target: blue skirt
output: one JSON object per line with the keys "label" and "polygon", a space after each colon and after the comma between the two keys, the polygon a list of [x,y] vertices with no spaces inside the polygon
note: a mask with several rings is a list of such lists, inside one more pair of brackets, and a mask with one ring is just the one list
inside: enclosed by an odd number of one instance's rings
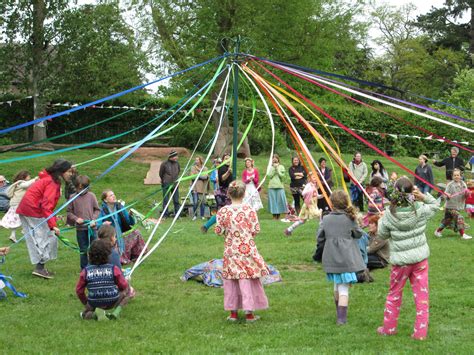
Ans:
{"label": "blue skirt", "polygon": [[269,212],[272,214],[285,214],[288,212],[287,203],[285,192],[286,191],[282,188],[274,189],[276,188],[269,188],[268,190],[268,194]]}
{"label": "blue skirt", "polygon": [[343,273],[327,273],[327,280],[331,282],[333,282],[337,284],[348,283],[357,283],[357,277],[355,272],[347,272]]}

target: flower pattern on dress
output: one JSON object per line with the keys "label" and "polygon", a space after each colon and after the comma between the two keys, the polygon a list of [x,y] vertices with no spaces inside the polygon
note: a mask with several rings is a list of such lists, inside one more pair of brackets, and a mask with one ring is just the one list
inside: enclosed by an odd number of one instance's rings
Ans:
{"label": "flower pattern on dress", "polygon": [[240,205],[229,205],[220,209],[217,214],[217,221],[215,231],[217,234],[224,235],[224,246],[223,279],[241,279],[250,278],[255,279],[269,274],[267,266],[263,258],[259,253],[254,240],[254,236],[259,233],[260,227],[257,215],[254,209],[250,206],[246,204]]}

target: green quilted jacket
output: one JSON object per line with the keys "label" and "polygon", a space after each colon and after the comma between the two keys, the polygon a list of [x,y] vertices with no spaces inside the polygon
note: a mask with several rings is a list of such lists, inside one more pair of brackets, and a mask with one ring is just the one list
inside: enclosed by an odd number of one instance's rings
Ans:
{"label": "green quilted jacket", "polygon": [[388,208],[378,224],[378,236],[383,239],[388,239],[390,247],[390,263],[393,265],[405,265],[417,263],[429,257],[429,249],[425,233],[427,221],[436,213],[439,208],[439,203],[431,194],[426,194],[423,202],[416,202],[414,207],[398,207],[394,216]]}

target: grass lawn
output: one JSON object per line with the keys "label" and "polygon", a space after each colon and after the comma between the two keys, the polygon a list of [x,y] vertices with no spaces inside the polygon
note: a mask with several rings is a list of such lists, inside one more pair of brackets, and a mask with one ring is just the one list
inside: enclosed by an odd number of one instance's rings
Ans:
{"label": "grass lawn", "polygon": [[[213,258],[220,258],[223,251],[223,241],[211,232],[203,236],[199,230],[200,222],[182,218],[160,247],[135,273],[131,281],[138,294],[123,311],[121,319],[116,322],[82,321],[79,316],[82,307],[74,292],[79,273],[79,255],[61,244],[58,259],[47,266],[57,273],[53,280],[44,280],[33,277],[25,242],[14,246],[0,272],[14,277],[14,286],[29,295],[27,299],[14,298],[8,290],[8,299],[1,301],[1,353],[63,353],[84,352],[89,353],[117,352],[243,353],[254,352],[279,353],[472,353],[474,344],[472,335],[474,322],[473,241],[464,241],[448,230],[442,239],[435,238],[432,233],[442,217],[441,210],[426,229],[431,250],[430,265],[430,318],[429,339],[423,343],[410,339],[415,315],[413,298],[407,284],[399,324],[399,334],[392,337],[379,337],[375,330],[382,323],[384,303],[389,283],[389,269],[373,272],[375,283],[355,285],[350,291],[349,322],[345,327],[335,326],[335,309],[332,298],[332,285],[326,281],[321,265],[312,262],[317,223],[313,221],[299,228],[291,238],[285,238],[282,232],[287,225],[282,222],[274,222],[266,211],[259,213],[262,231],[257,238],[257,245],[265,260],[279,268],[284,282],[265,287],[271,308],[260,313],[262,320],[254,324],[227,324],[223,305],[223,290],[210,288],[193,281],[183,283],[179,278],[186,268]],[[148,165],[126,161],[91,188],[99,196],[104,188],[111,187],[119,198],[129,202],[158,188],[142,185]],[[15,172],[26,167],[34,173],[51,162],[53,157],[0,165],[0,173],[11,179]],[[115,160],[109,158],[82,167],[80,172],[95,177]],[[65,157],[76,163],[107,151],[95,149],[68,153]],[[146,212],[154,202],[152,198],[137,205],[140,211]],[[8,230],[0,229],[0,245],[8,245]],[[418,161],[413,158],[400,158],[402,162],[413,170]],[[255,161],[262,172],[268,156],[260,156]],[[444,170],[434,169],[438,181],[444,181]],[[170,223],[166,221],[159,229],[156,240]],[[2,159],[28,153],[2,154]],[[75,234],[73,230],[65,235],[74,240]],[[376,157],[366,156],[365,161],[369,163]],[[387,164],[389,171],[395,170],[393,164]],[[162,200],[160,193],[155,200]],[[181,195],[186,192],[183,185]]]}

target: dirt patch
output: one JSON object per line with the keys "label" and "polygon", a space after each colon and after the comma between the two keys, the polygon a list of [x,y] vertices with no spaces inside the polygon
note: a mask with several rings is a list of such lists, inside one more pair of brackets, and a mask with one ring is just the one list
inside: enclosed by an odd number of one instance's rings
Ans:
{"label": "dirt patch", "polygon": [[[130,159],[137,162],[146,163],[151,163],[155,161],[162,161],[167,159],[169,153],[173,150],[177,152],[179,156],[189,157],[191,152],[187,149],[182,147],[141,147],[132,153],[132,158]],[[128,150],[117,152],[117,154],[125,154]]]}

